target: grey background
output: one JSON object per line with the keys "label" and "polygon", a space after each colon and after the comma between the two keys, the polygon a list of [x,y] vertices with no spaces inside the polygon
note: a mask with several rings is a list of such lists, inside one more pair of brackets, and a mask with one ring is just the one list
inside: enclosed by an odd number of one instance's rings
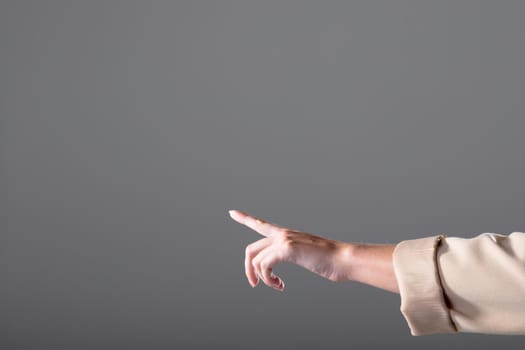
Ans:
{"label": "grey background", "polygon": [[297,348],[311,349],[395,346],[401,348],[523,348],[523,338],[472,334],[412,337],[399,310],[399,295],[352,283],[333,284],[294,265],[279,264],[276,268],[288,288],[283,294],[262,285],[252,290],[243,274],[244,247],[259,238],[258,234],[228,218],[228,209],[239,209],[276,223],[341,240],[386,243],[437,234],[468,237],[484,232],[508,233],[525,230],[525,172],[523,132],[525,127],[525,1],[5,1],[0,2],[1,223],[2,339],[4,349],[56,348],[198,348],[206,345],[236,349]]}

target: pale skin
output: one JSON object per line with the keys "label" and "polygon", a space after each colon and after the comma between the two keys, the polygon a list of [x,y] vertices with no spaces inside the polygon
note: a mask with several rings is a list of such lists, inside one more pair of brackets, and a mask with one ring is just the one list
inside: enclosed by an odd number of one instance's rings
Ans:
{"label": "pale skin", "polygon": [[232,219],[248,227],[262,235],[264,237],[246,246],[245,256],[245,271],[248,281],[252,287],[256,287],[260,279],[267,286],[279,291],[284,291],[284,280],[273,273],[274,266],[283,262],[289,262],[300,266],[329,280],[334,282],[353,281],[362,283],[396,293],[400,293],[393,267],[393,260],[394,244],[369,244],[346,242],[335,240],[277,225],[239,210],[230,210],[229,213]]}

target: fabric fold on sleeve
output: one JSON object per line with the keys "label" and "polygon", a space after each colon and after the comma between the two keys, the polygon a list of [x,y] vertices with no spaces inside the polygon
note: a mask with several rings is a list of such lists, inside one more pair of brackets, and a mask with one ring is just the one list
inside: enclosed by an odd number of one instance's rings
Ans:
{"label": "fabric fold on sleeve", "polygon": [[400,310],[408,324],[412,335],[417,336],[438,333],[452,333],[458,332],[451,318],[450,312],[442,286],[437,263],[437,250],[445,235],[438,235],[429,237],[402,241],[396,245],[393,256],[394,271],[398,282],[401,300]]}
{"label": "fabric fold on sleeve", "polygon": [[443,291],[447,298],[450,314],[458,332],[517,335],[525,335],[525,232],[513,232],[509,235],[485,232],[471,238],[453,237],[447,237],[441,244],[437,252],[437,261]]}

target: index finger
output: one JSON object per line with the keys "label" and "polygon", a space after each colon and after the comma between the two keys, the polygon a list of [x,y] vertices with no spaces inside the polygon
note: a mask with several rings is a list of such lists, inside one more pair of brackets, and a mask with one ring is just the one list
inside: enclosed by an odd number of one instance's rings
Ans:
{"label": "index finger", "polygon": [[238,210],[230,210],[229,213],[232,218],[236,221],[252,229],[265,236],[269,236],[273,234],[277,229],[281,229],[281,227],[274,224],[248,214]]}

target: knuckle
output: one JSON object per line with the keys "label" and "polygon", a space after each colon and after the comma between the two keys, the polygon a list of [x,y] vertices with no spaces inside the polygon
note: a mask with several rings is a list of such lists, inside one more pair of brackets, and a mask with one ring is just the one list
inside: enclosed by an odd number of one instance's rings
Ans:
{"label": "knuckle", "polygon": [[269,274],[269,266],[267,262],[261,262],[260,265],[261,270],[265,276],[266,275]]}
{"label": "knuckle", "polygon": [[274,226],[271,229],[272,234],[275,236],[281,236],[286,235],[287,230],[283,228]]}
{"label": "knuckle", "polygon": [[293,247],[294,246],[296,242],[291,236],[289,233],[285,233],[278,238],[278,243],[281,247],[285,249],[289,249]]}
{"label": "knuckle", "polygon": [[277,240],[281,242],[282,242],[292,237],[289,231],[287,230],[280,229],[276,229],[275,235],[274,235],[276,239]]}
{"label": "knuckle", "polygon": [[342,281],[342,279],[340,275],[336,274],[332,274],[327,278],[331,281],[334,282],[338,282]]}
{"label": "knuckle", "polygon": [[294,240],[288,238],[288,239],[283,240],[281,244],[284,250],[285,249],[287,251],[292,250],[294,247],[296,243]]}
{"label": "knuckle", "polygon": [[252,264],[256,270],[261,271],[262,267],[262,263],[260,259],[255,258],[254,260],[253,258]]}
{"label": "knuckle", "polygon": [[293,231],[289,229],[285,228],[278,228],[279,231],[282,236],[287,237],[291,236],[293,233]]}

